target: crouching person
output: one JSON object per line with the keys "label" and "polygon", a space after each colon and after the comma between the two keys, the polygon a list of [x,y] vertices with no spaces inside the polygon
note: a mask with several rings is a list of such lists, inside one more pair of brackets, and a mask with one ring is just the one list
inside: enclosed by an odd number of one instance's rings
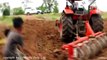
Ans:
{"label": "crouching person", "polygon": [[[16,18],[13,18],[13,27],[14,27],[13,31],[5,31],[5,35],[7,36],[6,40],[7,38],[6,43],[4,49],[4,60],[23,60],[23,58],[21,52],[22,51],[23,51],[22,47],[23,49],[23,41],[22,34],[23,22],[22,18],[18,17],[14,17]],[[6,34],[6,32],[7,32],[7,33]]]}

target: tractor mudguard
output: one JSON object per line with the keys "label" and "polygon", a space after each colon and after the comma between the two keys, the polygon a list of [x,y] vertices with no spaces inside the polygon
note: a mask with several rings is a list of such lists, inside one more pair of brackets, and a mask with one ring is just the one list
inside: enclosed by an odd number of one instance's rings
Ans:
{"label": "tractor mudguard", "polygon": [[65,14],[73,14],[74,13],[70,7],[66,7],[64,11]]}
{"label": "tractor mudguard", "polygon": [[90,16],[94,15],[95,14],[99,14],[101,12],[99,10],[93,9],[95,10],[90,10]]}

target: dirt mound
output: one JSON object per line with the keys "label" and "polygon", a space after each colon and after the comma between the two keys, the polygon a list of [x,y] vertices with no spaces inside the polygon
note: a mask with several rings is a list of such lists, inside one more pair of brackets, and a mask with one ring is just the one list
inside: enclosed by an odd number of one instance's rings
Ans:
{"label": "dirt mound", "polygon": [[55,22],[51,21],[37,20],[26,20],[24,26],[23,34],[24,34],[25,49],[24,49],[26,54],[28,55],[26,56],[36,57],[34,56],[39,57],[37,56],[41,57],[38,55],[40,55],[45,58],[47,59],[45,60],[56,60],[54,56],[54,50],[59,49],[60,49],[61,45],[62,47],[62,42],[60,41],[57,29],[55,27]]}

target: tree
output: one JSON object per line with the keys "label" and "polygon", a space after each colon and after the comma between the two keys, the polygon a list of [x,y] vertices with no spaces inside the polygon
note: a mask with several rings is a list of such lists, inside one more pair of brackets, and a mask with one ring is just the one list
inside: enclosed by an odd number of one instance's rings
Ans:
{"label": "tree", "polygon": [[3,10],[3,16],[9,16],[10,14],[10,10],[7,8]]}
{"label": "tree", "polygon": [[58,13],[59,11],[57,6],[54,6],[54,10],[53,11],[54,13]]}
{"label": "tree", "polygon": [[37,8],[38,9],[43,11],[41,12],[45,12],[45,10],[48,9],[44,6],[42,5]]}
{"label": "tree", "polygon": [[2,8],[2,5],[0,3],[0,8]]}
{"label": "tree", "polygon": [[58,13],[59,12],[57,0],[56,2],[55,0],[54,5],[55,5],[53,9],[53,11],[54,13]]}
{"label": "tree", "polygon": [[1,3],[0,6],[0,11],[3,12],[3,7]]}
{"label": "tree", "polygon": [[42,3],[41,7],[45,7],[45,10],[49,11],[47,12],[52,12],[52,10],[58,10],[58,6],[57,8],[58,4],[56,0],[43,0],[43,5]]}
{"label": "tree", "polygon": [[9,16],[10,14],[10,7],[8,2],[4,2],[6,3],[3,3],[3,16]]}

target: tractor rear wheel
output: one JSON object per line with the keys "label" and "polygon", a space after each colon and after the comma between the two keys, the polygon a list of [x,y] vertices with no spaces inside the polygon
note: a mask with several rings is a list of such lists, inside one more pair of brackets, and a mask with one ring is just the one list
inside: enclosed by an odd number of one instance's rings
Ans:
{"label": "tractor rear wheel", "polygon": [[61,21],[62,25],[62,33],[61,38],[63,42],[68,43],[72,42],[74,38],[73,32],[74,26],[73,28],[73,23],[71,15],[64,15],[66,14],[62,15]]}
{"label": "tractor rear wheel", "polygon": [[92,28],[95,33],[101,31],[103,31],[104,27],[103,26],[103,20],[100,15],[93,15],[90,20],[90,24]]}

